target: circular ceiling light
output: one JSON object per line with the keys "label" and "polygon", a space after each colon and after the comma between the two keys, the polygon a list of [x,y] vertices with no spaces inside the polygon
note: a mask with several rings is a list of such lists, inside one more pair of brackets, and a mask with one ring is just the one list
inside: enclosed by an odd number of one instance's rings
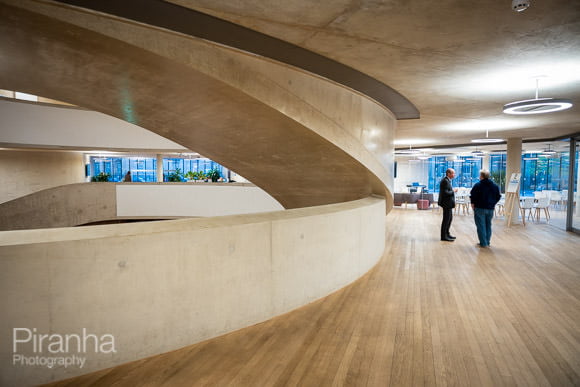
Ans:
{"label": "circular ceiling light", "polygon": [[505,140],[498,138],[489,138],[489,132],[487,128],[486,130],[486,136],[485,138],[481,138],[473,139],[470,141],[473,143],[497,143],[502,142]]}
{"label": "circular ceiling light", "polygon": [[519,101],[506,104],[503,108],[503,112],[507,114],[518,115],[525,115],[549,113],[568,109],[573,106],[572,100],[567,99],[543,98]]}
{"label": "circular ceiling light", "polygon": [[541,156],[544,155],[554,155],[558,152],[552,149],[551,148],[550,144],[549,144],[547,149],[545,149],[541,152]]}
{"label": "circular ceiling light", "polygon": [[539,77],[536,77],[536,90],[534,99],[511,102],[503,106],[503,111],[505,114],[518,115],[527,115],[549,113],[565,110],[570,108],[574,105],[570,99],[554,98],[539,98]]}
{"label": "circular ceiling light", "polygon": [[422,153],[421,150],[416,149],[412,149],[411,145],[410,144],[409,149],[397,150],[396,149],[395,154],[400,155],[416,155]]}

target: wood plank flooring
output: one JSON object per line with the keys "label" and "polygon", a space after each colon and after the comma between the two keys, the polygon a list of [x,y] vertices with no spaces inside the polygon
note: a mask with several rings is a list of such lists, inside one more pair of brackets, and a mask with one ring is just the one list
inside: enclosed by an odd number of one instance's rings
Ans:
{"label": "wood plank flooring", "polygon": [[503,219],[494,220],[494,234],[491,248],[481,249],[476,246],[477,240],[472,216],[455,215],[452,230],[458,241],[452,243],[439,241],[440,212],[395,208],[388,217],[387,244],[384,256],[375,268],[355,283],[323,299],[287,314],[245,329],[172,352],[54,384],[58,386],[341,386],[563,386],[580,385],[580,236],[565,232],[546,224],[531,224],[505,229]]}

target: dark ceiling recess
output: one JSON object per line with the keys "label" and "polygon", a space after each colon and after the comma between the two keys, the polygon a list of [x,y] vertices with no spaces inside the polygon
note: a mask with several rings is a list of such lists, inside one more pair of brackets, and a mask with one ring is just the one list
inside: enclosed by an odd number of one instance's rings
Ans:
{"label": "dark ceiling recess", "polygon": [[273,59],[305,70],[329,79],[355,90],[375,100],[389,109],[397,119],[416,119],[420,117],[419,111],[410,101],[393,89],[379,81],[350,67],[305,49],[281,40],[206,14],[159,0],[56,0],[59,2],[113,15],[127,19],[170,30],[211,41]]}

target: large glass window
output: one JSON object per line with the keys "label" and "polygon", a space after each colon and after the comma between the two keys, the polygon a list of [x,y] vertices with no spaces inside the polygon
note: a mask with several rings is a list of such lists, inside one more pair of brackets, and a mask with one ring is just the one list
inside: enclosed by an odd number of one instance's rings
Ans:
{"label": "large glass window", "polygon": [[522,181],[520,194],[524,196],[531,196],[536,191],[542,191],[546,190],[555,191],[563,191],[568,185],[569,152],[563,152],[550,157],[542,154],[525,154],[522,158]]}
{"label": "large glass window", "polygon": [[490,170],[491,178],[499,187],[501,192],[505,193],[506,166],[506,160],[507,158],[505,153],[500,154],[490,154]]}
{"label": "large glass window", "polygon": [[164,181],[168,181],[170,174],[179,174],[182,176],[190,172],[202,172],[207,173],[212,170],[218,170],[221,177],[226,177],[225,168],[218,163],[206,158],[187,159],[177,158],[163,158],[164,177]]}
{"label": "large glass window", "polygon": [[455,187],[467,187],[471,188],[479,179],[479,174],[482,164],[482,160],[479,158],[474,158],[470,156],[461,156],[451,160],[444,156],[434,156],[429,159],[429,180],[428,187],[431,192],[437,192],[439,188],[438,185],[440,181],[445,175],[445,171],[449,168],[453,168],[456,172],[456,178],[452,180],[452,185]]}
{"label": "large glass window", "polygon": [[91,176],[96,176],[102,173],[109,174],[109,181],[116,182],[123,181],[126,173],[131,170],[131,177],[133,182],[152,182],[156,181],[156,158],[132,157],[110,157],[90,156],[91,172]]}

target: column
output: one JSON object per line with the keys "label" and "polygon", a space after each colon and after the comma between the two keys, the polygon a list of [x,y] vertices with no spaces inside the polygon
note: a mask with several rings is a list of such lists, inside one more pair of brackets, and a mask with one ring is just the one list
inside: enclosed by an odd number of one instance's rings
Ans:
{"label": "column", "polygon": [[487,152],[482,159],[482,169],[490,170],[490,156]]}
{"label": "column", "polygon": [[[522,138],[511,138],[507,140],[507,149],[506,172],[506,176],[505,183],[507,188],[512,173],[521,173],[522,142]],[[519,190],[516,194],[515,203],[513,207],[512,213],[512,217],[511,224],[519,224],[519,205],[518,207],[519,199]],[[506,213],[506,225],[508,217]],[[520,184],[521,185],[523,181],[523,176]]]}
{"label": "column", "polygon": [[163,155],[159,154],[157,154],[156,161],[156,181],[159,182],[163,182]]}

